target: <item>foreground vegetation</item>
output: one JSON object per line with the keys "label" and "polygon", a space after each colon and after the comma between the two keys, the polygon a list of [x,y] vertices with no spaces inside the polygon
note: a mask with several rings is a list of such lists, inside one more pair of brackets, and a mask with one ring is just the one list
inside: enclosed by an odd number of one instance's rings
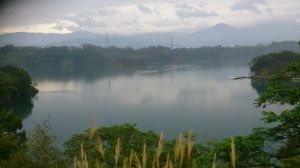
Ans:
{"label": "foreground vegetation", "polygon": [[[25,131],[20,131],[22,128],[22,120],[17,116],[18,112],[19,106],[29,109],[24,110],[31,110],[32,106],[31,98],[35,96],[38,91],[32,86],[32,82],[30,77],[27,72],[22,69],[17,68],[12,66],[5,66],[0,68],[0,166],[3,159],[5,160],[10,158],[13,154],[17,153],[26,141]],[[25,106],[21,106],[25,104]]]}

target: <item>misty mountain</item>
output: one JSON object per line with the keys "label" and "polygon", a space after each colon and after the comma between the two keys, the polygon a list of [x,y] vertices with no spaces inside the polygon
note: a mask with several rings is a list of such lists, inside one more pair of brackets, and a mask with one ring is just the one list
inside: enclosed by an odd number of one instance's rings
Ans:
{"label": "misty mountain", "polygon": [[223,23],[221,23],[206,29],[197,31],[190,33],[181,32],[159,33],[151,33],[127,35],[109,34],[103,34],[80,31],[67,34],[43,33],[26,33],[22,32],[16,33],[4,34],[0,35],[0,45],[3,46],[9,44],[13,44],[17,46],[60,46],[64,45],[71,46],[80,46],[87,43],[102,46],[107,46],[130,47],[137,48],[149,46],[157,46],[157,45],[173,47],[189,47],[212,46],[221,45],[225,46],[265,44],[275,41],[300,40],[300,24],[294,23],[274,23],[262,24],[250,27],[242,28],[233,27]]}

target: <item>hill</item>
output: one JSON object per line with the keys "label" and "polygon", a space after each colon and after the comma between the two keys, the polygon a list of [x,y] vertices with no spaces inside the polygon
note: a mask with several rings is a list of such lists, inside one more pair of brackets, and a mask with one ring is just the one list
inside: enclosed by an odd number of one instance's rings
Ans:
{"label": "hill", "polygon": [[254,58],[252,61],[251,66],[250,68],[252,73],[256,76],[267,76],[281,71],[285,69],[292,63],[300,63],[300,54],[290,51],[281,51],[283,52],[275,53],[271,53],[258,57]]}

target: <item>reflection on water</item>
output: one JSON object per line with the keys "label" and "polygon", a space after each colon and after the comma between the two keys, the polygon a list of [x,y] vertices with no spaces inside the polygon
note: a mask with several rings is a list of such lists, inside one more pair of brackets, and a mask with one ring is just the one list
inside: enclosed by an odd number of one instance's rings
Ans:
{"label": "reflection on water", "polygon": [[247,134],[254,127],[262,124],[259,120],[260,116],[260,109],[256,109],[253,103],[257,95],[256,91],[251,87],[261,86],[253,84],[250,79],[236,80],[229,80],[227,77],[231,75],[247,75],[250,69],[246,66],[242,67],[197,67],[173,68],[166,70],[152,71],[144,71],[116,74],[109,73],[93,80],[87,80],[83,78],[54,78],[55,76],[41,78],[38,76],[34,79],[37,84],[40,91],[34,103],[34,107],[30,116],[24,120],[24,127],[28,129],[32,128],[33,122],[45,120],[49,115],[52,125],[54,134],[60,137],[66,138],[75,133],[86,129],[92,121],[96,120],[97,124],[107,126],[125,123],[137,123],[138,128],[145,130],[164,131],[167,137],[172,138],[176,137],[180,132],[190,130],[196,132],[200,141],[205,140],[218,139],[230,136]]}

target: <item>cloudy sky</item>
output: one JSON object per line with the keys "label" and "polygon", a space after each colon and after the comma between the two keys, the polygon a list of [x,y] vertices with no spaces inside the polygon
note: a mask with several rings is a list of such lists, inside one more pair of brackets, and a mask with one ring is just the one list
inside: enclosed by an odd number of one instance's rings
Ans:
{"label": "cloudy sky", "polygon": [[246,27],[275,22],[283,22],[296,23],[300,24],[300,0],[179,0],[81,0],[6,0],[0,4],[0,33],[21,32],[69,33],[75,31],[87,31],[101,33],[116,33],[123,34],[142,33],[157,32],[186,31],[190,32],[203,29],[219,23],[225,23],[235,27]]}

